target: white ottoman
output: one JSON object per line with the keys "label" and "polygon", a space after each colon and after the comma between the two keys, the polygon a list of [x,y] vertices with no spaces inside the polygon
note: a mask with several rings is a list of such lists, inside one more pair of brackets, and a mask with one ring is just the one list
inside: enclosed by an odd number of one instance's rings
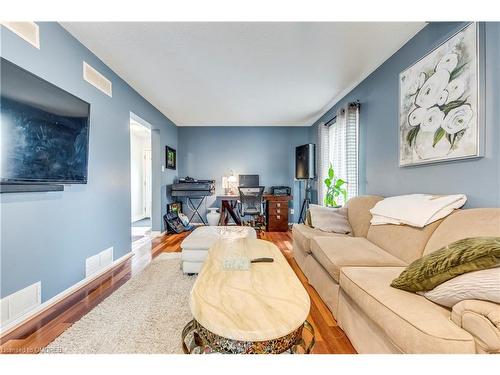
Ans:
{"label": "white ottoman", "polygon": [[209,248],[217,241],[221,239],[246,238],[257,238],[256,232],[253,228],[244,226],[203,226],[195,229],[189,236],[185,238],[181,244],[182,253],[181,255],[183,273],[199,273],[200,270],[207,256]]}

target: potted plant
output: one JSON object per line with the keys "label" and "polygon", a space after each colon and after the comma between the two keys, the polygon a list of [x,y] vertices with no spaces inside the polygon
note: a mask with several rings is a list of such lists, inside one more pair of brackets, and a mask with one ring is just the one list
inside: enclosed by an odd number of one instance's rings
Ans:
{"label": "potted plant", "polygon": [[328,171],[328,176],[324,182],[327,188],[325,196],[324,202],[327,207],[341,207],[338,203],[338,199],[342,194],[344,205],[347,200],[347,192],[344,186],[346,182],[340,178],[336,178],[332,164],[330,163]]}

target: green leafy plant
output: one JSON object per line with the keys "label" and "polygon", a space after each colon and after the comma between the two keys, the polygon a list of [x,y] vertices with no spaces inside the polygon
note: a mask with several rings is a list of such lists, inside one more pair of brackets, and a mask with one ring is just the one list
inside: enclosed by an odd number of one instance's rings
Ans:
{"label": "green leafy plant", "polygon": [[335,207],[339,206],[338,202],[338,198],[342,195],[344,204],[347,200],[347,192],[344,186],[346,182],[340,178],[336,178],[332,164],[330,163],[328,171],[328,177],[324,181],[327,188],[324,201],[325,205],[331,207]]}

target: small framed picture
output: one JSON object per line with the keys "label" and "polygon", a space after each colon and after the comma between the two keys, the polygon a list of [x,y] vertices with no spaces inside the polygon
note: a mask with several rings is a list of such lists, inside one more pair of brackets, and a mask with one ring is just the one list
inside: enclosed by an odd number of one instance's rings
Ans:
{"label": "small framed picture", "polygon": [[177,213],[177,214],[182,212],[182,202],[174,202],[167,205],[167,212],[169,213],[173,212]]}
{"label": "small framed picture", "polygon": [[171,169],[176,169],[176,150],[168,146],[166,146],[166,168]]}

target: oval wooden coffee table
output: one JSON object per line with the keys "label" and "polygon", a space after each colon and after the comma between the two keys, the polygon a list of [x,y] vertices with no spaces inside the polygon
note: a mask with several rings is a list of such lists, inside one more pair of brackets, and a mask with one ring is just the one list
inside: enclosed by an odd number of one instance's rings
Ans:
{"label": "oval wooden coffee table", "polygon": [[[314,345],[314,332],[311,325],[306,321],[310,308],[309,296],[280,250],[271,242],[255,239],[220,240],[212,246],[190,294],[190,307],[194,319],[187,324],[182,333],[183,352],[190,353],[218,352],[223,353],[280,353],[288,351],[309,353]],[[225,260],[243,258],[253,259],[267,257],[275,259],[273,263],[252,263],[249,270],[226,270],[223,265]],[[302,337],[304,329],[309,331],[311,335],[310,343],[306,346]]]}

